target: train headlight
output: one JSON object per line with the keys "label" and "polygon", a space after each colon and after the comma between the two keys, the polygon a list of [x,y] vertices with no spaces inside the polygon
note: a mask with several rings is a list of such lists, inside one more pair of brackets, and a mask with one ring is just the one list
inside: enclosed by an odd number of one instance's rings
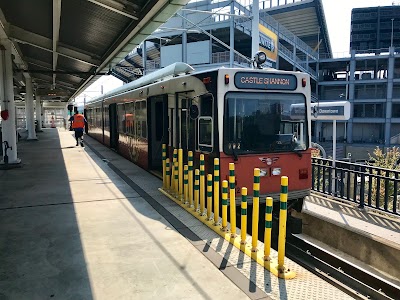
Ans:
{"label": "train headlight", "polygon": [[277,176],[281,175],[281,168],[273,168],[271,173],[272,173],[273,176]]}
{"label": "train headlight", "polygon": [[256,64],[257,68],[261,68],[261,65],[266,62],[267,56],[266,58],[266,54],[262,51],[258,51],[254,56],[254,61]]}

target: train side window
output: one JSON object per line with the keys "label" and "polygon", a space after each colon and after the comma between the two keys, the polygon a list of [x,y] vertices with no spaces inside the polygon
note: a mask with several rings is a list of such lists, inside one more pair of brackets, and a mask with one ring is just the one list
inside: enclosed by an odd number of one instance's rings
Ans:
{"label": "train side window", "polygon": [[201,151],[212,152],[213,148],[213,119],[210,117],[203,117],[203,116],[198,119],[198,142],[199,148]]}
{"label": "train side window", "polygon": [[200,110],[200,115],[203,116],[207,116],[212,117],[213,115],[213,97],[210,95],[206,95],[201,97]]}

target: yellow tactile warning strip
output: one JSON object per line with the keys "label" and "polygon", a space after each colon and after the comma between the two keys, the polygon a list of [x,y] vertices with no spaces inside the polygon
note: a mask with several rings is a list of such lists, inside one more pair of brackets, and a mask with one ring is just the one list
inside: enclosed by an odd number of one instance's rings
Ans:
{"label": "yellow tactile warning strip", "polygon": [[[334,300],[341,299],[354,299],[328,283],[287,258],[285,258],[285,266],[296,273],[296,278],[288,280],[281,279],[273,275],[261,265],[256,262],[239,250],[218,234],[202,224],[199,220],[195,219],[192,215],[179,206],[168,206],[167,209],[193,232],[203,240],[209,244],[211,248],[225,258],[229,264],[233,265],[253,283],[273,299],[330,299]],[[277,260],[278,252],[271,248],[271,258]],[[251,249],[251,236],[247,235],[247,244]],[[259,249],[263,249],[263,243],[258,241]],[[240,229],[237,227],[237,233],[240,237]]]}

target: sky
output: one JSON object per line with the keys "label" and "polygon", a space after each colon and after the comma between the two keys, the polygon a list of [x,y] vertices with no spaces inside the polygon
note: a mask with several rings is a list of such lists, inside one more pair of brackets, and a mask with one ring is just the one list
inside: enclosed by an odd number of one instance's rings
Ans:
{"label": "sky", "polygon": [[[351,12],[352,8],[364,7],[387,6],[391,6],[393,2],[398,5],[400,4],[400,0],[322,0],[329,36],[334,57],[348,56],[350,41],[350,34]],[[101,86],[103,86],[103,92],[105,93],[122,85],[122,81],[110,75],[108,76],[103,76],[83,92],[80,96],[76,98],[76,102],[83,102],[84,96],[89,101],[101,94]]]}

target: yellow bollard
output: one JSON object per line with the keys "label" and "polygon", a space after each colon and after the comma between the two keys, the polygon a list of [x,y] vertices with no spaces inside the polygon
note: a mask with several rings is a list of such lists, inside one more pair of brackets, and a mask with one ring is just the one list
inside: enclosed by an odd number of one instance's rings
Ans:
{"label": "yellow bollard", "polygon": [[287,210],[288,187],[288,176],[281,176],[281,182],[280,205],[279,225],[278,246],[278,269],[280,272],[284,272],[284,264],[285,248],[286,232]]}
{"label": "yellow bollard", "polygon": [[172,169],[171,180],[171,192],[174,193],[175,193],[175,163],[177,160],[177,149],[174,149],[173,152],[173,159],[171,169]]}
{"label": "yellow bollard", "polygon": [[184,204],[188,203],[188,165],[184,165],[184,195],[183,202]]}
{"label": "yellow bollard", "polygon": [[227,208],[228,202],[227,198],[228,192],[228,181],[226,180],[225,179],[222,183],[222,231],[227,231]]}
{"label": "yellow bollard", "polygon": [[258,239],[258,233],[259,211],[259,201],[260,179],[260,169],[255,167],[254,172],[253,194],[253,205],[252,226],[252,252],[254,252],[258,251],[257,247]]}
{"label": "yellow bollard", "polygon": [[179,192],[178,188],[179,178],[179,172],[178,168],[179,168],[178,164],[179,164],[177,160],[174,165],[174,182],[175,186],[174,189],[176,198],[180,199],[179,198]]}
{"label": "yellow bollard", "polygon": [[246,243],[247,223],[247,188],[243,187],[242,188],[241,193],[242,197],[241,204],[241,244],[245,244]]}
{"label": "yellow bollard", "polygon": [[163,184],[163,189],[165,189],[167,188],[166,181],[166,149],[166,144],[162,144],[162,168]]}
{"label": "yellow bollard", "polygon": [[271,197],[267,197],[266,200],[265,221],[264,243],[264,260],[270,260],[271,241],[272,223],[273,198]]}
{"label": "yellow bollard", "polygon": [[166,184],[165,189],[167,190],[169,189],[170,179],[170,162],[168,157],[166,160],[166,182],[165,182]]}
{"label": "yellow bollard", "polygon": [[205,212],[205,168],[204,164],[205,164],[204,160],[204,156],[202,153],[200,156],[200,213],[202,216]]}
{"label": "yellow bollard", "polygon": [[188,178],[189,182],[188,183],[189,201],[189,206],[192,206],[193,202],[193,153],[194,152],[190,151],[188,153]]}
{"label": "yellow bollard", "polygon": [[183,200],[183,149],[179,149],[178,152],[178,161],[179,175],[178,194],[179,199]]}
{"label": "yellow bollard", "polygon": [[212,176],[213,175],[209,174],[207,176],[207,219],[210,220],[211,220],[212,204]]}
{"label": "yellow bollard", "polygon": [[199,205],[199,173],[200,175],[199,169],[195,169],[195,177],[194,194],[194,211],[198,211]]}
{"label": "yellow bollard", "polygon": [[220,193],[219,186],[219,160],[220,159],[216,158],[214,160],[214,225],[218,225],[219,221],[219,191]]}
{"label": "yellow bollard", "polygon": [[234,163],[229,163],[229,178],[230,198],[230,215],[231,233],[231,237],[236,237],[236,202],[235,197],[236,199],[235,192],[235,177],[234,172],[235,166],[234,168]]}

